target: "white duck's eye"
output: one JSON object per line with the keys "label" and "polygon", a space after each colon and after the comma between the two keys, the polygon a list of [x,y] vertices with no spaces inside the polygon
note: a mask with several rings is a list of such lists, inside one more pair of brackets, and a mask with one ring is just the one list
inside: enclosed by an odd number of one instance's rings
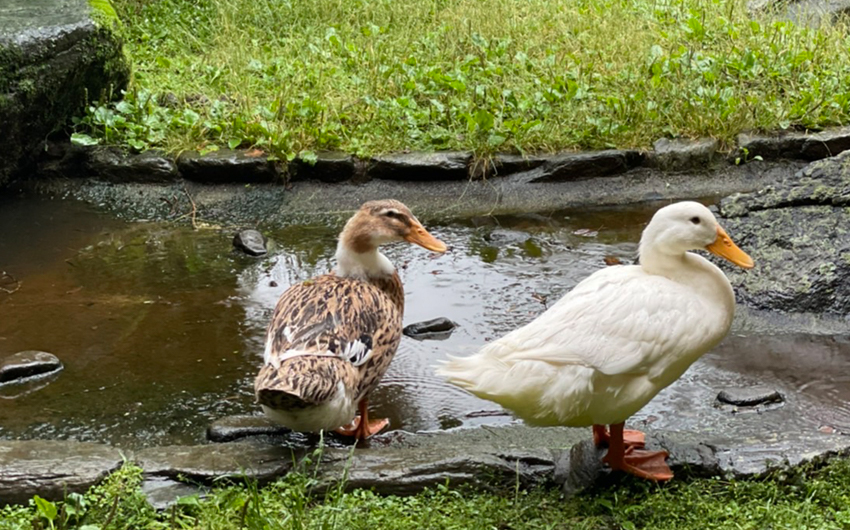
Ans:
{"label": "white duck's eye", "polygon": [[695,216],[695,217],[690,218],[690,222],[696,225],[699,225],[701,221],[700,222],[700,218]]}

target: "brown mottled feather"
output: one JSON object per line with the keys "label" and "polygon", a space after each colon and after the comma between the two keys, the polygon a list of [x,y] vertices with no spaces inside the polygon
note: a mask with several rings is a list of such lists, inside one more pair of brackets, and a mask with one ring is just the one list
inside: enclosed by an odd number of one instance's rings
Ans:
{"label": "brown mottled feather", "polygon": [[[272,356],[278,356],[290,350],[321,352],[331,351],[338,352],[346,344],[368,334],[372,340],[372,355],[363,365],[356,367],[345,359],[336,357],[305,355],[284,360],[278,368],[266,363],[255,381],[255,390],[258,402],[273,408],[304,408],[323,403],[332,397],[340,381],[348,388],[356,389],[356,400],[360,400],[376,387],[387,370],[400,342],[404,299],[403,287],[396,271],[391,277],[367,280],[325,275],[292,286],[279,298],[268,332],[273,335]],[[285,329],[290,329],[290,338],[285,335]]]}

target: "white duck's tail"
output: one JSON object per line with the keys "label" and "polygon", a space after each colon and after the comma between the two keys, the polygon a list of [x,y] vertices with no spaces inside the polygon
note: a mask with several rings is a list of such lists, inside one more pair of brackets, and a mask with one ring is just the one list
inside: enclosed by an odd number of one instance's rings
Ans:
{"label": "white duck's tail", "polygon": [[437,374],[447,379],[450,383],[475,393],[481,390],[479,382],[494,378],[502,378],[507,370],[507,366],[492,359],[485,360],[483,354],[479,353],[466,357],[448,356],[448,360],[442,361],[436,368]]}

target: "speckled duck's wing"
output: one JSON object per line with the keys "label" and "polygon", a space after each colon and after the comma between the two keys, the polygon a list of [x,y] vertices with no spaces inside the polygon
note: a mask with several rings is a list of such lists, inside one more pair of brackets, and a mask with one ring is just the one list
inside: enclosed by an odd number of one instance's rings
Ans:
{"label": "speckled duck's wing", "polygon": [[260,403],[285,408],[287,399],[300,401],[306,404],[318,404],[327,401],[339,390],[340,383],[357,399],[376,386],[387,369],[401,339],[402,313],[382,290],[367,282],[330,275],[326,275],[291,286],[279,299],[267,333],[264,366],[255,382],[255,389]]}

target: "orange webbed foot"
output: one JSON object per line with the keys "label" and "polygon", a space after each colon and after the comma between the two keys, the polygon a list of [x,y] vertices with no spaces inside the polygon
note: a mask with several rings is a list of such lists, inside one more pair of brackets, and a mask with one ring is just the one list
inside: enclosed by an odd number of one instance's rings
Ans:
{"label": "orange webbed foot", "polygon": [[603,460],[610,466],[612,470],[620,470],[644,479],[656,481],[660,482],[669,480],[673,478],[673,474],[666,462],[666,458],[670,455],[665,451],[649,451],[633,449],[628,451],[619,458],[606,456]]}

